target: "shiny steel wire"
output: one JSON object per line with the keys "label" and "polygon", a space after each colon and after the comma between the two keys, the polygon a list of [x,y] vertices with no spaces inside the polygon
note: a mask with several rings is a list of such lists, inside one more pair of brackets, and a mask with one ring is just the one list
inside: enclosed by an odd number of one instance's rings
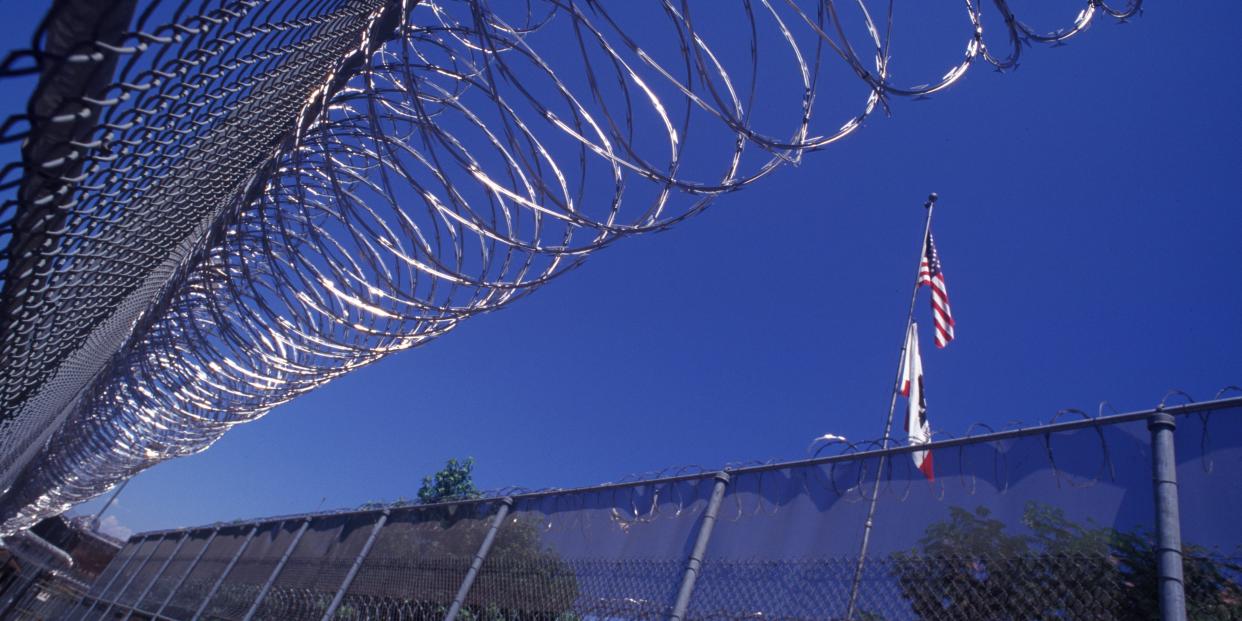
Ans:
{"label": "shiny steel wire", "polygon": [[[1193,462],[1208,464],[1229,454],[1238,444],[1239,397],[1198,402],[1177,392],[1179,404],[1166,399],[1153,409],[1063,420],[1065,409],[1044,424],[938,440],[934,449],[949,467],[934,481],[926,481],[908,457],[909,448],[878,449],[882,442],[849,445],[836,440],[833,454],[800,461],[724,467],[730,478],[716,523],[719,530],[694,596],[703,618],[837,618],[845,608],[857,558],[828,552],[860,535],[860,507],[877,477],[888,512],[914,512],[883,531],[889,551],[868,562],[859,606],[905,619],[920,590],[898,589],[894,569],[975,568],[962,586],[988,588],[977,577],[1003,570],[1005,584],[1032,583],[1045,599],[1070,594],[1083,618],[1132,618],[1112,607],[1125,584],[1088,592],[1074,591],[1081,576],[1118,567],[1116,549],[1095,546],[1064,549],[1008,548],[942,535],[914,544],[911,535],[943,521],[943,508],[971,511],[1002,530],[1031,528],[1024,509],[1041,506],[1055,514],[1068,507],[1078,512],[1070,528],[1098,535],[1096,516],[1109,528],[1122,490],[1141,499],[1147,488],[1149,451],[1145,422],[1161,411],[1177,417],[1187,484],[1196,489],[1231,490],[1228,478],[1210,478],[1210,468],[1195,476]],[[138,534],[127,543],[133,554],[160,559],[155,541],[166,550],[189,536],[204,541],[213,532],[231,531],[234,541],[250,530],[287,529],[308,519],[313,525],[308,535],[321,543],[297,548],[263,603],[266,614],[282,618],[316,618],[338,588],[348,562],[383,511],[390,517],[380,529],[376,547],[346,591],[347,608],[357,616],[443,614],[504,497],[514,506],[498,532],[512,543],[527,536],[540,543],[530,546],[497,544],[486,558],[487,575],[473,585],[470,603],[495,610],[561,611],[629,618],[666,618],[675,588],[686,571],[686,542],[693,538],[719,472],[672,468],[616,483],[576,489],[499,492],[499,496],[425,504],[370,505],[357,509],[272,517]],[[209,608],[245,610],[260,587],[254,578],[229,574]],[[90,598],[116,602],[116,609],[144,610],[138,588],[106,590],[112,576],[99,578]],[[1239,551],[1190,545],[1198,562],[1215,562],[1235,572]],[[183,599],[201,598],[218,575],[203,571]],[[280,547],[244,556],[250,564],[270,568],[282,551]],[[946,606],[927,618],[959,618],[961,607]],[[991,599],[1027,612],[1040,602]],[[125,551],[113,565],[117,575],[138,576],[136,568],[124,573]],[[780,615],[782,604],[796,600],[802,615]],[[227,561],[237,546],[218,547]],[[1233,600],[1200,597],[1209,606]],[[181,557],[196,557],[199,551],[185,546]],[[1085,497],[1075,487],[1098,486]],[[880,452],[892,456],[877,470]],[[738,550],[741,540],[757,545]],[[1201,512],[1213,507],[1192,502]],[[1123,460],[1114,470],[1112,454]]]}
{"label": "shiny steel wire", "polygon": [[[42,173],[44,193],[10,199],[0,213],[0,235],[8,235],[0,354],[8,364],[0,389],[5,404],[0,456],[9,488],[0,503],[6,533],[89,498],[161,460],[204,450],[225,431],[344,373],[443,334],[474,314],[500,308],[579,264],[592,252],[623,236],[660,230],[702,210],[715,200],[850,134],[893,97],[924,97],[949,87],[980,61],[1002,69],[1014,67],[1026,41],[1060,42],[1082,32],[1101,12],[1121,20],[1139,12],[1139,0],[1120,8],[1089,0],[1067,28],[1039,33],[1016,17],[1005,0],[992,0],[991,24],[978,1],[966,0],[965,52],[937,79],[912,87],[891,75],[888,58],[894,8],[890,2],[747,0],[708,13],[699,2],[651,0],[640,11],[591,0],[531,0],[521,3],[437,0],[408,5],[370,0],[313,3],[239,2],[191,14],[184,2],[166,14],[170,27],[147,24],[167,6],[145,3],[136,27],[114,44],[96,43],[87,53],[123,57],[107,99],[89,101],[96,129],[68,152],[85,165],[37,168],[30,160],[4,169],[7,189]],[[771,92],[762,77],[773,70],[792,74],[800,92]],[[51,232],[30,235],[36,215],[60,213]],[[36,138],[56,125],[54,116],[25,118]],[[859,99],[853,112],[837,108],[851,84]],[[0,73],[21,74],[23,54],[14,54]],[[252,136],[252,124],[271,123],[272,133]],[[50,261],[18,274],[41,254]]]}

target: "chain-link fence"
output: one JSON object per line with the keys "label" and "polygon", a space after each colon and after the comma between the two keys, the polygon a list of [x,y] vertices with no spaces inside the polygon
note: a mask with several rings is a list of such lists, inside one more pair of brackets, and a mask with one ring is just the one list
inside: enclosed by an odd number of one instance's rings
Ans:
{"label": "chain-link fence", "polygon": [[[1242,619],[1242,540],[1235,523],[1242,510],[1236,471],[1242,464],[1242,397],[1100,418],[1086,418],[933,443],[935,478],[929,481],[913,465],[908,448],[847,452],[793,463],[760,465],[573,490],[557,490],[453,503],[307,515],[134,535],[68,618],[218,619],[862,619],[1159,619],[1157,495],[1153,490],[1153,418],[1173,413],[1186,603],[1191,619]],[[869,515],[873,521],[864,555],[862,541]]]}
{"label": "chain-link fence", "polygon": [[0,572],[0,619],[45,620],[64,618],[86,594],[93,574],[78,565],[70,554],[33,532],[4,539],[1,554],[4,558]]}
{"label": "chain-link fence", "polygon": [[24,620],[30,621],[39,620],[57,620],[66,618],[77,603],[81,600],[89,585],[84,584],[65,577],[52,574],[43,574],[21,593],[14,603],[3,615],[3,619]]}

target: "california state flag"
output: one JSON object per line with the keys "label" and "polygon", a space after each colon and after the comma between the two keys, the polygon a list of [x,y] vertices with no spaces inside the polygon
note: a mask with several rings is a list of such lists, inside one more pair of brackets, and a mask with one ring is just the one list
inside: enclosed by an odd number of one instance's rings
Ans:
{"label": "california state flag", "polygon": [[[923,372],[917,334],[917,323],[911,323],[907,337],[902,375],[901,393],[908,399],[907,413],[905,427],[910,445],[922,445],[930,442],[931,431],[926,412],[926,404],[924,390]],[[911,453],[916,467],[930,480],[934,480],[933,458],[930,451],[920,450]]]}

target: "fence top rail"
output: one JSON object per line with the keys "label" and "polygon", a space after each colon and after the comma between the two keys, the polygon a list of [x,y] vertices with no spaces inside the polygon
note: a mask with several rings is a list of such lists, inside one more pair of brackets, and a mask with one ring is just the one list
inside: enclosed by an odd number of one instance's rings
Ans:
{"label": "fence top rail", "polygon": [[[70,554],[31,531],[24,531],[17,536],[5,538],[0,538],[0,544],[4,545],[12,555],[26,562],[35,564],[44,569],[56,569],[55,565],[59,564],[63,568],[73,568],[74,560]],[[20,547],[23,543],[39,551],[44,558],[35,558]]]}
{"label": "fence top rail", "polygon": [[[905,454],[913,451],[949,448],[970,444],[980,444],[1036,435],[1063,432],[1092,427],[1101,427],[1145,419],[1158,413],[1180,416],[1206,411],[1242,407],[1242,396],[1173,405],[1162,405],[1155,408],[1103,416],[1084,416],[1078,419],[933,441],[927,444],[894,446],[864,450],[847,450],[841,453],[810,458],[701,471],[691,473],[569,488],[555,488],[425,504],[398,504],[361,508],[331,510],[219,522],[199,526],[156,530],[139,533],[130,536],[129,543],[180,533],[209,532],[215,530],[333,517],[346,517],[374,515],[377,520],[381,514],[405,510],[416,511],[485,504],[570,494],[588,493],[648,485],[710,479],[723,470],[732,475],[758,473],[784,469],[810,467],[833,463]],[[869,443],[879,446],[882,441],[876,440]]]}

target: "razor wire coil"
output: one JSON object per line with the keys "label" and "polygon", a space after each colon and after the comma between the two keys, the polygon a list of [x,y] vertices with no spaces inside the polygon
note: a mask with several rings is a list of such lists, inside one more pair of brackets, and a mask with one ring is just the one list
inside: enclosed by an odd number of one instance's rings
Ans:
{"label": "razor wire coil", "polygon": [[[686,0],[651,2],[638,21],[597,0],[550,0],[516,3],[356,0],[198,2],[131,2],[133,20],[70,37],[65,15],[49,14],[30,49],[10,54],[0,66],[0,77],[42,76],[27,111],[6,121],[0,141],[24,140],[21,159],[0,171],[0,188],[13,194],[0,205],[3,287],[0,291],[0,482],[8,490],[0,506],[7,532],[57,513],[164,459],[203,450],[227,430],[345,372],[439,336],[474,314],[494,310],[538,288],[618,238],[669,227],[784,165],[853,133],[891,98],[931,96],[958,81],[979,60],[1003,70],[1016,65],[1025,41],[1059,43],[1083,31],[1100,12],[1122,20],[1139,12],[1139,0],[1118,8],[1090,0],[1067,27],[1046,34],[1022,23],[1003,0],[992,0],[1004,44],[987,45],[982,3],[964,2],[970,29],[963,54],[937,79],[911,87],[895,80],[889,58],[894,6],[878,21],[866,2],[746,0],[717,16]],[[815,113],[826,83],[856,84],[859,107],[824,122]],[[779,69],[794,74],[801,93],[770,93],[760,76]],[[791,110],[789,126],[771,130],[761,110]]]}

